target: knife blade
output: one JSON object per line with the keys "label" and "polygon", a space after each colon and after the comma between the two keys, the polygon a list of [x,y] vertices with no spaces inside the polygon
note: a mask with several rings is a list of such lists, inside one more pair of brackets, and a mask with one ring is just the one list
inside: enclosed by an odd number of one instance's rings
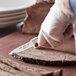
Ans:
{"label": "knife blade", "polygon": [[36,37],[32,39],[28,42],[18,47],[10,52],[9,55],[12,55],[14,53],[18,53],[26,50],[32,47],[34,47],[35,43],[37,43],[37,39],[39,38]]}

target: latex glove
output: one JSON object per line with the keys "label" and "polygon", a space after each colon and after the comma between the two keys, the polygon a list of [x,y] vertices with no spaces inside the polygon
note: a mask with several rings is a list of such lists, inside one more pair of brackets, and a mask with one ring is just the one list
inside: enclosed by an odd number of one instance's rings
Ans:
{"label": "latex glove", "polygon": [[66,40],[72,36],[73,32],[73,30],[72,25],[69,25],[73,23],[74,19],[73,18],[73,14],[69,6],[68,1],[69,0],[64,1],[66,0],[55,0],[55,4],[53,6],[50,10],[48,14],[43,22],[41,26],[40,32],[38,36],[38,45],[41,46],[45,45],[47,42],[51,47],[55,47],[58,46],[64,42]]}

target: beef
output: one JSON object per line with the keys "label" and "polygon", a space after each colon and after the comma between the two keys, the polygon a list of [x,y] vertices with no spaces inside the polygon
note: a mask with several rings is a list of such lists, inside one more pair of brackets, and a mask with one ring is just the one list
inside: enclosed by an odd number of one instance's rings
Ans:
{"label": "beef", "polygon": [[24,20],[24,26],[23,24],[22,32],[26,33],[35,34],[39,32],[40,28],[41,25],[48,13],[53,4],[54,3],[41,2],[39,3],[38,3],[28,8],[26,8],[26,16]]}
{"label": "beef", "polygon": [[41,69],[31,67],[27,66],[23,66],[19,64],[18,63],[4,57],[0,56],[0,76],[51,76],[49,75],[54,76],[62,76],[62,70],[58,69],[60,70],[52,71],[48,71]]}
{"label": "beef", "polygon": [[50,65],[57,65],[61,66],[62,65],[66,66],[67,64],[67,66],[72,65],[76,65],[76,55],[69,53],[59,51],[47,49],[36,49],[32,47],[33,48],[28,49],[25,51],[20,52],[18,53],[14,53],[13,56],[22,61],[25,62],[36,64],[45,65],[49,66]]}
{"label": "beef", "polygon": [[54,0],[36,0],[37,3],[42,2],[54,3],[56,1]]}
{"label": "beef", "polygon": [[5,71],[1,70],[0,71],[0,76],[14,76],[14,75]]}

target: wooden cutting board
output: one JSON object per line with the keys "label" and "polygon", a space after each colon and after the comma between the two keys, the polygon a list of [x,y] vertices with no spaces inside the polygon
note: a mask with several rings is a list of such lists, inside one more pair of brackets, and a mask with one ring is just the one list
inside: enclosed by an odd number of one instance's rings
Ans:
{"label": "wooden cutting board", "polygon": [[[18,62],[19,63],[23,65],[31,66],[31,67],[38,67],[38,68],[43,68],[48,70],[54,70],[59,68],[59,69],[62,68],[63,69],[63,76],[76,76],[76,72],[75,72],[76,71],[76,66],[65,66],[65,67],[61,66],[59,67],[59,66],[49,66],[49,67],[45,67],[45,66],[33,65],[33,64],[24,63],[17,60],[16,59],[11,57],[11,56],[8,56],[8,53],[17,47],[27,42],[31,39],[37,35],[28,35],[26,34],[27,35],[23,34],[20,31],[19,32],[16,32],[0,39],[0,55],[2,55]],[[72,44],[74,44],[74,40],[72,39],[70,40],[71,43],[70,44],[69,46],[74,46]],[[69,48],[69,49],[72,49],[72,48]],[[65,45],[66,46],[66,45]],[[73,47],[74,48],[74,47]]]}

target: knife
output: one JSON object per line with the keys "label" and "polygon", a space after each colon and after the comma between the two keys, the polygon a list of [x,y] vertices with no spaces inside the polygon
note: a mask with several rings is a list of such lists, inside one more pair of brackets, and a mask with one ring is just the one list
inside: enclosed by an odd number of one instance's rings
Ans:
{"label": "knife", "polygon": [[35,47],[33,46],[37,43],[37,39],[39,38],[36,37],[32,39],[28,42],[27,43],[20,46],[10,52],[9,55],[13,55],[13,53],[18,53],[26,50],[32,47]]}

